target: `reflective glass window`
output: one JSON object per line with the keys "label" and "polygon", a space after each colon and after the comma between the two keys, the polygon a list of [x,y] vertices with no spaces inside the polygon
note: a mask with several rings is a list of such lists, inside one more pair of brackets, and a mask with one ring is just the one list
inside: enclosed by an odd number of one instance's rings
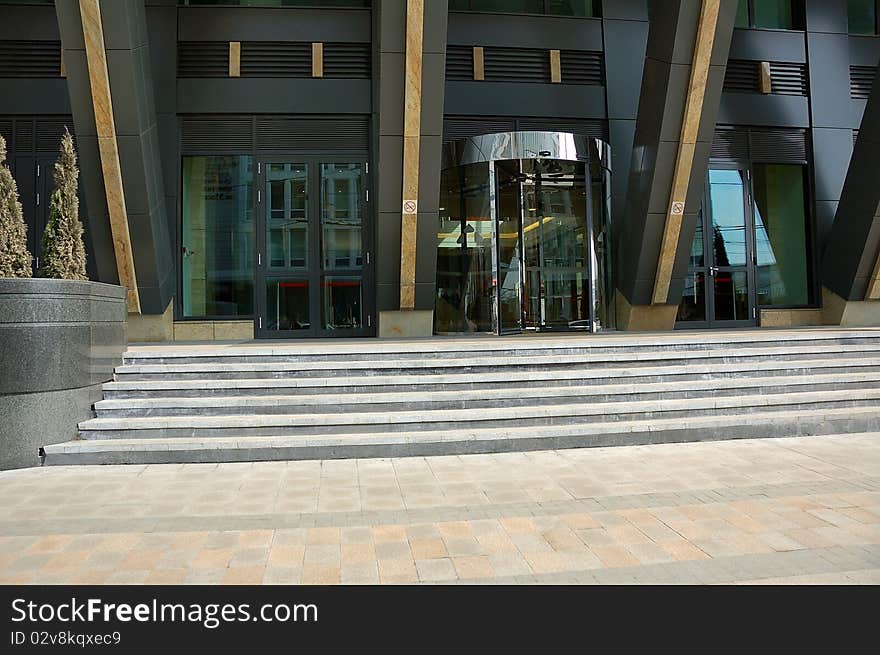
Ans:
{"label": "reflective glass window", "polygon": [[873,35],[877,33],[877,0],[848,0],[848,30],[850,34],[859,35]]}
{"label": "reflective glass window", "polygon": [[253,178],[252,157],[241,155],[223,156],[184,156],[182,164],[182,258],[181,267],[183,315],[187,317],[232,317],[253,315],[254,238],[252,186]]}

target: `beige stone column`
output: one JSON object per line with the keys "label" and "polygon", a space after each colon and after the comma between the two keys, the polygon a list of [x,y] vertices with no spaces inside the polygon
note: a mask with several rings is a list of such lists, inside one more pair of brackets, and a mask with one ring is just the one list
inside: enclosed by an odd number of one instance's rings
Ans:
{"label": "beige stone column", "polygon": [[119,281],[128,291],[128,312],[140,314],[140,303],[126,207],[114,121],[107,62],[99,0],[79,0],[90,86],[94,110],[98,144]]}
{"label": "beige stone column", "polygon": [[657,269],[652,299],[653,304],[659,305],[667,302],[686,203],[707,86],[712,55],[719,18],[720,0],[702,0],[702,4],[699,21],[679,144]]}
{"label": "beige stone column", "polygon": [[406,50],[404,127],[403,150],[401,246],[400,310],[415,310],[416,266],[417,225],[419,176],[419,160],[421,108],[422,59],[424,20],[424,0],[407,0],[406,23]]}

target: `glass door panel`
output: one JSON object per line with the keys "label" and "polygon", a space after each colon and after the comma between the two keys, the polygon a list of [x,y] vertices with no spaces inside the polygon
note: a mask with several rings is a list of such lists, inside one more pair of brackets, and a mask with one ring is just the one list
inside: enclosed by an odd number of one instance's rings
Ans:
{"label": "glass door panel", "polygon": [[497,198],[498,242],[498,285],[501,333],[507,333],[521,330],[523,326],[523,313],[521,269],[520,263],[521,223],[521,187],[518,180],[518,161],[497,162],[496,176],[498,188]]}
{"label": "glass door panel", "polygon": [[362,336],[373,326],[368,311],[372,301],[366,278],[371,269],[368,245],[366,193],[367,181],[365,164],[322,157],[308,157],[301,160],[260,162],[257,205],[260,224],[261,241],[258,245],[258,283],[261,290],[260,306],[256,321],[257,334],[264,337],[303,336]]}

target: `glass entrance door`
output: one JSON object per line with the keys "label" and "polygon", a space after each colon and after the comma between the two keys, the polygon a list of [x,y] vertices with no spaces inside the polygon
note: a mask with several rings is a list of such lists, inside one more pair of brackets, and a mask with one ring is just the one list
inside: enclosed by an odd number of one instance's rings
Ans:
{"label": "glass entrance door", "polygon": [[347,159],[292,157],[258,161],[257,170],[257,314],[255,318],[256,335],[263,338],[333,336],[369,336],[373,333],[371,268],[366,200],[366,165]]}
{"label": "glass entrance door", "polygon": [[736,168],[713,168],[709,170],[704,206],[697,227],[692,247],[689,270],[679,314],[679,327],[743,327],[757,324],[754,271],[754,231],[750,200],[748,171]]}
{"label": "glass entrance door", "polygon": [[556,160],[531,159],[496,162],[497,201],[498,302],[502,334],[519,330],[590,329],[594,287],[591,282],[595,276],[588,213],[588,200],[583,163]]}

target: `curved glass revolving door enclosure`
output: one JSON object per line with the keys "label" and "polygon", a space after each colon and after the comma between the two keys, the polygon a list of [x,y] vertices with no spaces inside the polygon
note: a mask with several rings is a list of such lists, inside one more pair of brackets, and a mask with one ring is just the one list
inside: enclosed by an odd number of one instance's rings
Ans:
{"label": "curved glass revolving door enclosure", "polygon": [[446,145],[441,183],[435,322],[436,333],[510,333],[528,330],[582,330],[594,332],[615,327],[611,293],[610,150],[603,141],[565,133],[517,132],[483,135]]}

